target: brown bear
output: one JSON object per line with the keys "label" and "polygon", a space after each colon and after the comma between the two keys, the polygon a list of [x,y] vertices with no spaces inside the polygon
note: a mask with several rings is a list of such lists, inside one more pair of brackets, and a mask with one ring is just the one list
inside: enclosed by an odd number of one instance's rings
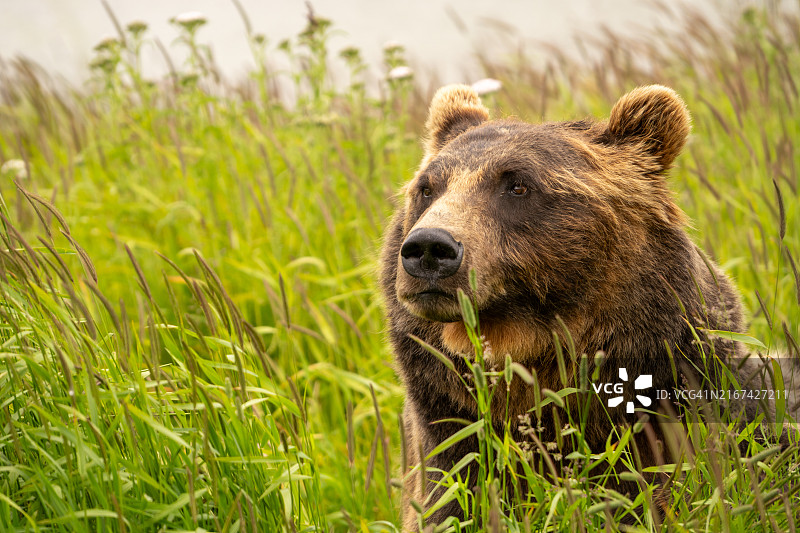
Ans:
{"label": "brown bear", "polygon": [[[668,188],[665,174],[688,140],[691,119],[683,100],[671,88],[655,85],[635,89],[616,102],[607,121],[585,120],[534,125],[516,120],[492,120],[479,98],[468,86],[456,85],[439,89],[430,106],[424,157],[415,175],[402,189],[403,199],[385,234],[381,262],[381,283],[398,370],[408,392],[403,415],[410,465],[464,426],[456,422],[437,422],[446,419],[476,419],[476,405],[456,373],[467,372],[462,354],[472,352],[457,297],[459,288],[471,295],[469,272],[474,269],[478,287],[473,296],[490,363],[502,368],[507,353],[516,362],[536,371],[540,387],[560,390],[553,333],[568,328],[578,354],[605,353],[604,380],[618,381],[618,367],[626,367],[628,375],[652,374],[652,381],[665,388],[674,383],[671,353],[696,361],[704,344],[711,343],[722,360],[745,352],[741,343],[708,338],[704,330],[743,331],[742,305],[735,289],[723,272],[692,242],[684,229],[687,221]],[[533,407],[534,396],[523,380],[513,379],[508,414],[502,401],[494,415],[497,425],[510,418],[516,437],[524,439],[516,421]],[[409,502],[423,505],[434,485],[409,475],[404,495],[404,529],[416,530],[416,514]],[[468,452],[475,451],[476,439],[467,439],[432,458],[426,466],[447,471]],[[585,431],[590,448],[602,450],[609,433],[609,416],[598,416]],[[428,524],[464,514],[453,502],[432,514]],[[455,365],[455,372],[421,346],[414,336],[441,351]]]}

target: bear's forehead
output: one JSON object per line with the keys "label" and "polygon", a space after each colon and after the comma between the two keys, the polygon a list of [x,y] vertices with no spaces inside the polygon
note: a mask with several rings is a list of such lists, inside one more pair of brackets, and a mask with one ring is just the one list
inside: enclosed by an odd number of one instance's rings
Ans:
{"label": "bear's forehead", "polygon": [[506,172],[520,172],[527,171],[533,174],[549,174],[565,168],[576,170],[586,167],[585,152],[579,147],[584,144],[582,123],[561,123],[531,124],[519,121],[499,120],[488,122],[472,128],[449,142],[421,173],[431,179],[449,180],[466,173],[471,175],[473,179],[490,179]]}

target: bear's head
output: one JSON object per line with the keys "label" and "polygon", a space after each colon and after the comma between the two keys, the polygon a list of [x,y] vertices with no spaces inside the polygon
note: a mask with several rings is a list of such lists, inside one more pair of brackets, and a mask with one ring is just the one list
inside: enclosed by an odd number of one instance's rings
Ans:
{"label": "bear's head", "polygon": [[471,351],[457,300],[458,288],[469,294],[469,271],[475,269],[477,282],[476,302],[483,332],[497,352],[519,357],[536,352],[537,345],[550,342],[555,321],[561,319],[578,336],[592,327],[598,314],[618,312],[627,305],[625,287],[636,284],[636,278],[670,268],[668,251],[652,251],[653,242],[670,242],[670,235],[684,235],[685,216],[675,204],[664,175],[684,146],[690,130],[690,118],[684,103],[673,90],[656,85],[639,88],[622,97],[611,111],[609,120],[534,124],[513,120],[492,120],[476,93],[464,85],[440,88],[430,105],[425,156],[415,176],[404,188],[405,204],[396,221],[397,245],[388,261],[392,262],[395,295],[402,308],[418,319],[441,324],[443,346],[458,353]]}

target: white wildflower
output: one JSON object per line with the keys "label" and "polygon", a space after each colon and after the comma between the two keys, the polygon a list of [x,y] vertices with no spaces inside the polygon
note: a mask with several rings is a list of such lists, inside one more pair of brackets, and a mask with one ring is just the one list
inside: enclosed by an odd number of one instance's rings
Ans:
{"label": "white wildflower", "polygon": [[198,11],[190,11],[177,15],[175,18],[175,22],[182,24],[187,24],[197,22],[205,22],[206,20],[205,15]]}
{"label": "white wildflower", "polygon": [[27,168],[25,163],[23,160],[15,159],[10,159],[3,163],[0,169],[0,174],[4,175],[8,174],[17,179],[24,179],[28,177]]}
{"label": "white wildflower", "polygon": [[479,80],[472,84],[472,89],[479,95],[485,95],[493,93],[499,91],[502,87],[502,82],[496,79],[490,78],[486,78]]}
{"label": "white wildflower", "polygon": [[173,22],[186,28],[191,31],[191,30],[204,24],[208,21],[207,20],[204,14],[198,11],[190,11],[188,12],[182,13],[176,16],[172,20]]}
{"label": "white wildflower", "polygon": [[387,76],[387,79],[392,80],[400,80],[409,78],[413,76],[413,70],[409,67],[404,65],[402,66],[397,66],[390,70]]}

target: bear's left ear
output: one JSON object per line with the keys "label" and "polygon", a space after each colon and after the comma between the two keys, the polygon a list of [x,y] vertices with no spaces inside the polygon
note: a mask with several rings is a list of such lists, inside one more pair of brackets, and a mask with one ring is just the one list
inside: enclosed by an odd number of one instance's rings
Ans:
{"label": "bear's left ear", "polygon": [[426,125],[427,137],[425,158],[429,159],[435,155],[451,140],[470,128],[488,120],[489,114],[487,108],[483,106],[479,97],[473,89],[466,85],[449,85],[438,89],[432,100]]}
{"label": "bear's left ear", "polygon": [[680,153],[686,143],[691,127],[690,115],[683,101],[677,93],[671,89],[660,85],[651,85],[635,89],[622,97],[612,109],[607,128],[607,140],[616,144],[636,144],[655,157],[660,166],[660,171],[666,170]]}

